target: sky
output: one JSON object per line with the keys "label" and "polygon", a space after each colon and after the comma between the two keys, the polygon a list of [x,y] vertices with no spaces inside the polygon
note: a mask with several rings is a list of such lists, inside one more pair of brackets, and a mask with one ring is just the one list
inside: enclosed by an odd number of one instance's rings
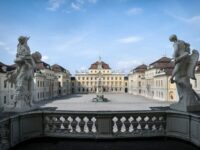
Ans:
{"label": "sky", "polygon": [[73,74],[78,70],[86,70],[96,61],[101,57],[104,62],[108,63],[113,70],[120,71],[127,73],[132,69],[137,66],[144,63],[148,65],[152,62],[164,56],[172,57],[173,51],[172,43],[168,40],[171,34],[176,34],[180,39],[190,43],[192,49],[200,50],[200,0],[0,0],[0,61],[6,64],[13,64],[15,57],[18,42],[17,40],[20,35],[31,36],[28,42],[31,52],[39,51],[42,55],[42,60],[52,65],[58,64],[69,70]]}

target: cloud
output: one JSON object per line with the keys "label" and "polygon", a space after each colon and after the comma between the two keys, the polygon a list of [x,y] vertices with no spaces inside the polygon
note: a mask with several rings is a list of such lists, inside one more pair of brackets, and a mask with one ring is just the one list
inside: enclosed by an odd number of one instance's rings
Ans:
{"label": "cloud", "polygon": [[192,24],[200,25],[200,15],[198,16],[193,16],[189,18],[183,18],[184,21],[189,23]]}
{"label": "cloud", "polygon": [[0,49],[7,52],[8,53],[14,55],[15,53],[15,51],[12,51],[10,47],[6,45],[8,44],[4,43],[6,42],[0,41]]}
{"label": "cloud", "polygon": [[126,13],[128,15],[137,15],[142,13],[143,11],[143,9],[141,8],[133,8],[129,9]]}
{"label": "cloud", "polygon": [[87,4],[95,4],[99,1],[97,0],[49,0],[48,3],[47,10],[51,11],[55,11],[59,9],[60,8],[62,7],[60,6],[64,6],[66,9],[63,10],[63,12],[67,12],[68,14],[70,11],[70,7],[73,10],[77,11],[81,10],[85,7],[87,7]]}
{"label": "cloud", "polygon": [[45,55],[41,57],[43,58],[41,59],[44,61],[46,61],[50,58],[46,55]]}
{"label": "cloud", "polygon": [[194,25],[200,26],[200,15],[197,15],[189,17],[184,17],[176,15],[168,11],[165,11],[166,14],[177,20],[179,20],[186,23]]}
{"label": "cloud", "polygon": [[72,9],[77,11],[81,10],[85,7],[87,7],[87,4],[96,4],[98,0],[72,0],[71,3],[71,7]]}
{"label": "cloud", "polygon": [[71,5],[71,7],[75,10],[80,10],[82,5],[83,4],[77,3],[72,2]]}
{"label": "cloud", "polygon": [[48,1],[48,5],[47,9],[51,11],[55,11],[61,7],[65,2],[65,0],[50,0]]}
{"label": "cloud", "polygon": [[117,69],[127,73],[131,71],[129,70],[131,70],[137,66],[143,63],[138,60],[122,60],[118,62],[117,61],[116,68]]}
{"label": "cloud", "polygon": [[122,38],[118,40],[120,43],[127,44],[140,42],[143,38],[138,36],[130,36],[128,37]]}

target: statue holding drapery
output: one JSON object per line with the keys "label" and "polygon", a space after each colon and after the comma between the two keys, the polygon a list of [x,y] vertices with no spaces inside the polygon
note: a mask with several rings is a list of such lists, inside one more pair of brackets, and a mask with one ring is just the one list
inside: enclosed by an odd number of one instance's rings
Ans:
{"label": "statue holding drapery", "polygon": [[33,94],[32,96],[33,90],[33,83],[34,71],[36,67],[36,63],[40,61],[41,57],[41,54],[38,52],[36,52],[32,54],[28,45],[27,42],[29,39],[29,37],[24,36],[20,36],[18,39],[19,42],[17,46],[17,52],[15,61],[16,67],[17,68],[13,71],[7,73],[7,81],[15,84],[15,87],[14,106],[13,110],[21,111],[28,110],[32,107],[32,100]]}
{"label": "statue holding drapery", "polygon": [[196,50],[192,50],[192,54],[191,52],[190,45],[184,41],[178,39],[176,35],[171,35],[169,39],[169,40],[175,44],[173,44],[174,50],[174,54],[173,56],[175,65],[172,74],[171,79],[171,83],[175,83],[177,88],[177,90],[179,97],[179,102],[171,105],[170,108],[177,110],[184,111],[200,111],[200,98],[198,94],[192,89],[192,85],[190,83],[190,79],[196,80],[195,75],[195,68],[197,64],[199,56],[199,52]]}

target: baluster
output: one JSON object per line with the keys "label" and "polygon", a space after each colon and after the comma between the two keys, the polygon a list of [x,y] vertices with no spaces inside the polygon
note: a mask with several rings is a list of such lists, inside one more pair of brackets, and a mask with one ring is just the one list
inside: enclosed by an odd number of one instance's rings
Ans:
{"label": "baluster", "polygon": [[129,130],[129,132],[133,132],[134,130],[132,123],[132,122],[134,119],[132,116],[128,119],[130,123]]}
{"label": "baluster", "polygon": [[136,120],[138,123],[137,128],[136,126],[137,132],[141,132],[140,131],[142,128],[140,122],[142,119],[139,115],[136,119]]}
{"label": "baluster", "polygon": [[149,124],[148,126],[149,117],[147,115],[144,119],[145,123],[146,123],[144,127],[145,130],[149,130]]}
{"label": "baluster", "polygon": [[88,123],[89,120],[88,117],[84,117],[83,119],[84,123],[84,132],[87,133],[89,132]]}
{"label": "baluster", "polygon": [[61,124],[60,129],[65,129],[64,124],[63,124],[65,121],[65,119],[62,115],[60,118]]}
{"label": "baluster", "polygon": [[156,131],[157,129],[155,123],[152,127],[152,131]]}
{"label": "baluster", "polygon": [[45,131],[49,131],[50,129],[49,125],[50,119],[47,115],[45,118]]}
{"label": "baluster", "polygon": [[159,131],[163,131],[164,128],[162,124],[159,126]]}
{"label": "baluster", "polygon": [[125,123],[126,119],[124,116],[119,120],[122,122],[121,132],[126,132],[126,127],[124,123]]}
{"label": "baluster", "polygon": [[69,121],[69,123],[68,128],[69,132],[73,132],[72,121],[73,123],[73,119],[70,115],[67,120]]}
{"label": "baluster", "polygon": [[145,130],[149,130],[149,125],[147,123],[144,128]]}
{"label": "baluster", "polygon": [[53,122],[52,126],[52,130],[55,132],[56,131],[58,127],[57,128],[57,123],[58,119],[56,117],[52,117],[52,124]]}
{"label": "baluster", "polygon": [[119,118],[115,117],[112,119],[114,123],[113,128],[113,133],[114,133],[118,132],[118,128],[117,123],[118,119]]}
{"label": "baluster", "polygon": [[76,132],[80,133],[81,131],[80,125],[81,119],[79,117],[75,117],[77,118],[75,119],[77,123],[76,128]]}
{"label": "baluster", "polygon": [[157,130],[156,125],[156,121],[157,119],[154,115],[151,120],[152,120],[153,124],[152,129],[152,131],[156,131]]}
{"label": "baluster", "polygon": [[96,118],[94,117],[93,116],[91,120],[92,122],[92,130],[90,130],[94,133],[98,132],[97,131],[96,126]]}

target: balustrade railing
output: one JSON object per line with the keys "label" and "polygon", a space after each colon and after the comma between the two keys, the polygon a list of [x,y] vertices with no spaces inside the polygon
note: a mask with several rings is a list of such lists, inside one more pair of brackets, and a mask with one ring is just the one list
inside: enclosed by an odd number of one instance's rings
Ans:
{"label": "balustrade railing", "polygon": [[44,133],[45,135],[50,134],[59,134],[60,136],[76,134],[80,135],[84,134],[91,135],[95,135],[97,132],[96,122],[96,118],[93,116],[81,115],[67,114],[63,113],[59,114],[58,113],[54,114],[50,113],[45,114],[44,112]]}
{"label": "balustrade railing", "polygon": [[184,139],[185,140],[190,141],[200,147],[200,116],[193,114],[169,111],[134,111],[96,112],[91,112],[87,111],[83,112],[57,111],[38,111],[15,115],[6,119],[0,120],[0,150],[6,150],[25,140],[36,137],[61,137],[84,138],[128,138],[140,137],[171,136]]}
{"label": "balustrade railing", "polygon": [[127,116],[122,116],[118,117],[116,114],[116,116],[112,118],[113,124],[113,131],[114,135],[123,136],[161,136],[165,134],[166,124],[166,114],[160,113],[146,113],[134,114],[134,113]]}

